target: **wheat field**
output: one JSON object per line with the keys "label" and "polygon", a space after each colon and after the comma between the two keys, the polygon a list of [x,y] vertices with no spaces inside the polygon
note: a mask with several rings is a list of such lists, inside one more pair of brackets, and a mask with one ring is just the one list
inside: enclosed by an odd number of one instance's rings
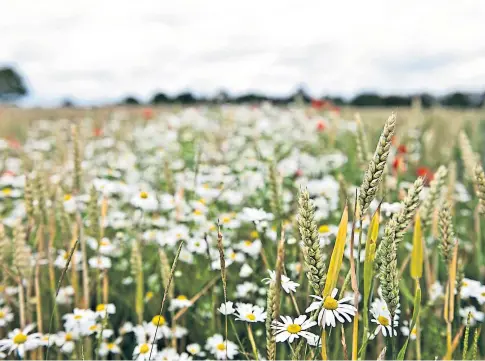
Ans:
{"label": "wheat field", "polygon": [[348,108],[332,112],[297,103],[283,107],[261,104],[184,107],[117,107],[90,109],[38,109],[0,108],[0,358],[11,359],[261,360],[454,359],[480,360],[485,356],[485,229],[485,173],[485,110],[423,109],[417,104],[405,109]]}

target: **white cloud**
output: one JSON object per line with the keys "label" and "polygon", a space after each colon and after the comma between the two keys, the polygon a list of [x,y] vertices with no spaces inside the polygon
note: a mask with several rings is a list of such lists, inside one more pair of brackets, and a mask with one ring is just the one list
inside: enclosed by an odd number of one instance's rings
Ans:
{"label": "white cloud", "polygon": [[485,83],[485,47],[481,38],[485,32],[485,3],[478,1],[449,2],[412,0],[404,2],[375,1],[237,1],[162,1],[158,0],[118,1],[89,0],[79,1],[45,0],[39,3],[28,0],[1,0],[0,5],[0,63],[17,65],[31,85],[34,101],[48,101],[68,96],[89,100],[113,98],[131,94],[147,99],[158,89],[173,93],[188,88],[205,93],[212,93],[223,87],[237,94],[252,89],[284,95],[303,82],[314,95],[325,93],[351,95],[363,89],[402,93],[420,90],[441,92],[453,89],[482,90]]}

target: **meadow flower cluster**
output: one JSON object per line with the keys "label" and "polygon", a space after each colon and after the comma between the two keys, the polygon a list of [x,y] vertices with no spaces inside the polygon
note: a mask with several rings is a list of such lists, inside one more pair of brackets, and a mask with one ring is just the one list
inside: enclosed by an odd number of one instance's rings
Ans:
{"label": "meadow flower cluster", "polygon": [[[479,151],[485,135],[465,127],[458,134],[434,120],[423,121],[424,111],[415,108],[411,116],[420,122],[400,122],[400,114],[391,113],[374,124],[358,114],[348,116],[298,105],[282,108],[264,104],[259,107],[235,106],[160,109],[143,118],[117,109],[106,117],[30,121],[23,135],[0,135],[0,306],[0,359],[129,359],[140,360],[257,359],[479,359],[485,355],[482,326],[485,319],[484,177]],[[457,140],[444,152],[438,138],[445,131],[448,138]]]}

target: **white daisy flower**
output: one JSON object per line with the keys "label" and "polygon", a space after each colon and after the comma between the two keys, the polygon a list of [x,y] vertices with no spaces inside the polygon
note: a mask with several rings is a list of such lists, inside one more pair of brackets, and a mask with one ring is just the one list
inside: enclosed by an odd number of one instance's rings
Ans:
{"label": "white daisy flower", "polygon": [[403,325],[400,329],[403,336],[408,337],[408,335],[411,340],[416,340],[417,335],[417,331],[416,324],[413,328],[410,333],[409,324],[410,323],[406,320],[403,321]]}
{"label": "white daisy flower", "polygon": [[186,349],[188,353],[194,356],[198,356],[203,357],[205,356],[205,352],[203,352],[200,345],[196,343],[192,343],[192,344],[187,345]]}
{"label": "white daisy flower", "polygon": [[321,309],[318,315],[318,323],[323,329],[326,326],[336,327],[336,320],[342,323],[346,320],[351,323],[351,317],[354,316],[357,311],[355,307],[347,303],[353,300],[349,296],[337,301],[335,298],[338,292],[336,287],[332,292],[330,296],[325,297],[325,299],[318,296],[310,296],[318,300],[310,305],[306,310],[306,313]]}
{"label": "white daisy flower", "polygon": [[235,309],[233,307],[233,302],[231,301],[227,301],[226,303],[222,303],[220,307],[219,306],[218,311],[224,315],[230,315],[234,313],[235,311]]}
{"label": "white daisy flower", "polygon": [[28,334],[35,328],[35,324],[30,324],[22,330],[17,328],[10,332],[7,339],[0,340],[0,352],[8,350],[8,354],[12,353],[13,351],[18,350],[18,354],[22,359],[24,356],[26,351],[32,350],[40,346],[42,342],[40,333]]}
{"label": "white daisy flower", "polygon": [[253,323],[254,322],[263,322],[266,318],[266,313],[262,307],[246,303],[237,303],[236,306],[236,320],[239,320]]}
{"label": "white daisy flower", "polygon": [[78,333],[74,332],[66,332],[60,331],[62,332],[58,332],[55,336],[55,342],[58,347],[60,347],[60,351],[64,353],[71,354],[74,350],[75,346],[75,342],[79,337]]}
{"label": "white daisy flower", "polygon": [[[295,292],[297,287],[299,286],[299,283],[294,282],[288,277],[283,274],[281,276],[281,285],[286,293]],[[266,278],[262,280],[267,284],[276,282],[276,272],[271,270],[268,270],[269,274],[270,274],[270,278]]]}
{"label": "white daisy flower", "polygon": [[133,206],[147,212],[153,212],[157,210],[159,205],[157,199],[155,195],[149,192],[143,191],[142,191],[132,196],[131,201],[130,201]]}
{"label": "white daisy flower", "polygon": [[463,319],[463,323],[465,324],[467,323],[467,319],[469,314],[471,315],[470,322],[470,326],[474,326],[477,322],[483,322],[485,318],[485,314],[483,312],[479,311],[473,306],[466,306],[468,307],[461,308],[459,309],[459,313],[460,315]]}
{"label": "white daisy flower", "polygon": [[460,295],[462,299],[467,299],[471,296],[475,294],[480,287],[480,282],[478,281],[467,278],[462,279],[461,288],[461,293]]}
{"label": "white daisy flower", "polygon": [[300,336],[311,342],[315,341],[315,338],[319,338],[319,336],[305,330],[317,324],[315,321],[306,320],[307,316],[306,315],[302,315],[294,319],[288,316],[280,316],[282,322],[276,320],[272,322],[271,328],[275,330],[275,342],[287,342],[292,343],[296,339],[300,337]]}
{"label": "white daisy flower", "polygon": [[253,269],[246,263],[244,263],[240,270],[239,275],[240,277],[245,278],[249,277],[253,272]]}
{"label": "white daisy flower", "polygon": [[192,306],[192,302],[184,295],[180,295],[175,298],[172,299],[170,304],[169,311],[173,311],[179,309]]}
{"label": "white daisy flower", "polygon": [[483,285],[476,289],[475,295],[474,293],[472,296],[472,297],[476,298],[480,305],[484,304],[485,302],[485,285]]}
{"label": "white daisy flower", "polygon": [[157,354],[157,346],[158,345],[154,344],[153,347],[151,343],[142,343],[138,345],[134,348],[133,355],[133,360],[142,360],[146,361],[149,360],[150,352],[151,354],[153,359]]}
{"label": "white daisy flower", "polygon": [[391,322],[391,315],[388,309],[384,309],[381,307],[375,304],[375,307],[372,307],[370,312],[372,316],[371,322],[373,322],[378,325],[373,335],[370,336],[373,338],[381,331],[385,337],[390,336],[388,337],[397,336],[397,332],[395,328],[398,326],[398,320],[394,316],[394,322]]}
{"label": "white daisy flower", "polygon": [[115,314],[116,310],[116,308],[114,304],[110,303],[111,304],[98,304],[96,307],[96,316],[103,318],[107,317],[106,316],[106,314]]}
{"label": "white daisy flower", "polygon": [[5,327],[7,323],[11,322],[13,320],[14,316],[14,315],[9,307],[2,307],[4,308],[0,308],[0,327]]}
{"label": "white daisy flower", "polygon": [[236,344],[228,340],[224,340],[223,336],[219,334],[215,334],[207,339],[205,347],[206,351],[207,350],[218,359],[221,360],[226,359],[226,354],[228,359],[233,359],[238,353],[238,348]]}
{"label": "white daisy flower", "polygon": [[123,338],[119,337],[113,342],[110,342],[103,340],[99,348],[99,355],[103,357],[109,354],[109,353],[114,354],[119,354],[121,353],[121,349],[119,345],[121,343],[122,339]]}

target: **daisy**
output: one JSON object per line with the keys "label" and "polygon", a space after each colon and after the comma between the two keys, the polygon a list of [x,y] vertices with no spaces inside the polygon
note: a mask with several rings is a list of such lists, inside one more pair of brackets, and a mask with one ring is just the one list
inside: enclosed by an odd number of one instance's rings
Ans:
{"label": "daisy", "polygon": [[145,360],[145,361],[149,360],[150,353],[154,358],[157,354],[157,346],[155,343],[152,347],[152,343],[143,343],[136,346],[133,352],[133,360]]}
{"label": "daisy", "polygon": [[434,302],[439,298],[443,297],[444,295],[444,290],[442,285],[437,281],[435,281],[431,286],[429,290],[430,301],[433,302]]}
{"label": "daisy", "polygon": [[130,201],[131,204],[135,207],[148,212],[153,212],[157,210],[159,206],[159,205],[158,201],[154,194],[145,191],[141,191],[133,196]]}
{"label": "daisy", "polygon": [[102,342],[99,349],[99,355],[103,357],[107,355],[109,354],[107,353],[116,354],[120,354],[121,350],[119,344],[121,343],[122,339],[123,338],[119,337],[113,342],[108,342],[104,340]]}
{"label": "daisy", "polygon": [[62,317],[65,321],[64,326],[66,331],[71,332],[81,333],[83,336],[86,331],[93,333],[89,329],[95,325],[95,320],[96,314],[92,310],[86,309],[81,309],[75,308],[73,313],[66,314]]}
{"label": "daisy", "polygon": [[0,340],[0,352],[8,350],[8,354],[12,353],[13,351],[18,350],[19,357],[23,358],[26,351],[33,350],[41,345],[41,337],[40,333],[28,334],[35,328],[35,324],[30,324],[22,330],[17,328],[8,334],[9,339]]}
{"label": "daisy", "polygon": [[[167,338],[171,337],[171,329],[167,326],[165,316],[156,315],[152,319],[150,323],[144,322],[142,327],[144,331],[151,341],[154,337],[156,332],[156,339],[158,340],[162,338]],[[137,332],[135,329],[135,335]],[[137,330],[139,326],[138,325]],[[158,329],[157,327],[158,324]]]}
{"label": "daisy", "polygon": [[7,323],[11,322],[13,320],[14,316],[9,307],[2,307],[4,308],[0,308],[0,327],[5,327]]}
{"label": "daisy", "polygon": [[204,239],[200,238],[190,238],[187,242],[186,247],[189,252],[194,253],[201,254],[205,254],[207,250],[207,243]]}
{"label": "daisy", "polygon": [[248,277],[253,273],[253,269],[246,263],[244,263],[239,272],[239,276],[243,278],[247,278]]}
{"label": "daisy", "polygon": [[469,314],[471,315],[470,320],[470,326],[474,326],[477,322],[483,322],[485,318],[485,314],[483,312],[479,311],[473,306],[466,306],[468,307],[461,308],[460,307],[459,312],[460,316],[463,318],[463,323],[465,324],[467,323],[467,319]]}
{"label": "daisy", "polygon": [[314,339],[320,337],[305,330],[317,324],[315,321],[306,320],[307,316],[305,315],[301,315],[293,320],[291,317],[285,316],[280,316],[282,322],[275,320],[271,326],[271,328],[275,330],[276,342],[287,342],[292,343],[293,341],[301,336],[308,340],[314,341]]}
{"label": "daisy", "polygon": [[111,304],[98,304],[96,307],[96,316],[98,317],[105,318],[107,314],[115,314],[116,310],[116,308],[114,304],[110,303]]}
{"label": "daisy", "polygon": [[468,299],[471,295],[475,294],[478,288],[480,288],[480,282],[468,278],[464,278],[462,281],[461,286],[461,294],[460,294],[462,299]]}
{"label": "daisy", "polygon": [[56,302],[63,305],[70,304],[72,303],[72,299],[74,295],[74,288],[71,286],[67,286],[59,289],[59,291],[58,295],[56,299]]}
{"label": "daisy", "polygon": [[262,244],[260,240],[258,239],[253,241],[247,240],[240,242],[237,246],[237,248],[243,252],[244,252],[253,258],[254,258],[258,257],[260,253],[262,248]]}
{"label": "daisy", "polygon": [[230,315],[234,313],[235,311],[235,309],[233,307],[233,302],[229,301],[225,302],[227,303],[222,303],[220,307],[219,306],[218,311],[224,315]]}
{"label": "daisy", "polygon": [[410,333],[409,324],[410,323],[406,320],[403,321],[403,325],[400,329],[403,336],[407,337],[409,336],[411,340],[416,340],[417,335],[417,331],[416,324]]}
{"label": "daisy", "polygon": [[126,322],[120,327],[119,332],[119,334],[122,335],[126,335],[128,333],[134,332],[133,331],[134,328],[132,323],[130,322]]}
{"label": "daisy", "polygon": [[200,345],[196,343],[192,343],[192,344],[187,345],[186,349],[188,353],[192,355],[193,356],[198,356],[203,357],[205,356],[205,352],[203,352]]}
{"label": "daisy", "polygon": [[[290,278],[283,274],[281,276],[281,285],[286,293],[295,292],[297,287],[299,286],[299,283],[294,282],[290,280]],[[266,278],[262,280],[267,284],[276,282],[276,275],[275,271],[269,270],[268,271],[270,275],[270,278]]]}
{"label": "daisy", "polygon": [[55,336],[55,342],[58,347],[60,347],[61,352],[65,353],[70,354],[72,353],[75,347],[75,342],[79,337],[77,333],[75,332],[66,332],[60,331],[62,332],[58,332]]}
{"label": "daisy", "polygon": [[[476,298],[480,305],[481,305],[485,303],[485,285],[482,285],[476,289],[474,295],[473,293],[472,297]],[[0,316],[0,320],[1,322],[1,318]],[[0,325],[1,327],[1,323]]]}
{"label": "daisy", "polygon": [[93,257],[89,259],[89,265],[91,268],[104,270],[107,269],[111,268],[112,263],[110,259],[110,258],[103,256],[99,256],[97,257]]}
{"label": "daisy", "polygon": [[175,298],[172,299],[170,304],[169,311],[173,311],[179,309],[189,307],[193,304],[192,303],[185,295],[180,295]]}
{"label": "daisy", "polygon": [[168,347],[160,351],[157,355],[156,360],[165,361],[179,360],[179,356],[177,352],[174,348]]}
{"label": "daisy", "polygon": [[246,303],[238,303],[236,306],[236,320],[239,320],[253,323],[254,322],[263,322],[266,318],[266,313],[262,307]]}
{"label": "daisy", "polygon": [[394,316],[394,322],[391,322],[391,315],[388,309],[384,309],[378,306],[376,306],[371,308],[371,314],[373,318],[370,320],[378,325],[373,335],[370,336],[373,338],[382,330],[382,333],[385,337],[390,336],[388,337],[397,336],[397,332],[394,328],[398,326],[398,320]]}
{"label": "daisy", "polygon": [[205,347],[206,351],[207,350],[218,359],[222,360],[226,358],[226,354],[228,359],[233,359],[236,354],[238,354],[238,348],[236,344],[228,340],[224,340],[222,335],[216,334],[207,339]]}
{"label": "daisy", "polygon": [[344,324],[346,318],[347,322],[351,322],[351,316],[354,316],[357,311],[355,307],[347,303],[352,300],[350,297],[343,298],[337,301],[335,298],[339,290],[335,287],[330,296],[325,297],[325,299],[318,296],[311,296],[317,300],[308,307],[305,312],[308,313],[316,310],[320,310],[318,316],[318,323],[323,329],[326,326],[336,327],[336,320]]}

